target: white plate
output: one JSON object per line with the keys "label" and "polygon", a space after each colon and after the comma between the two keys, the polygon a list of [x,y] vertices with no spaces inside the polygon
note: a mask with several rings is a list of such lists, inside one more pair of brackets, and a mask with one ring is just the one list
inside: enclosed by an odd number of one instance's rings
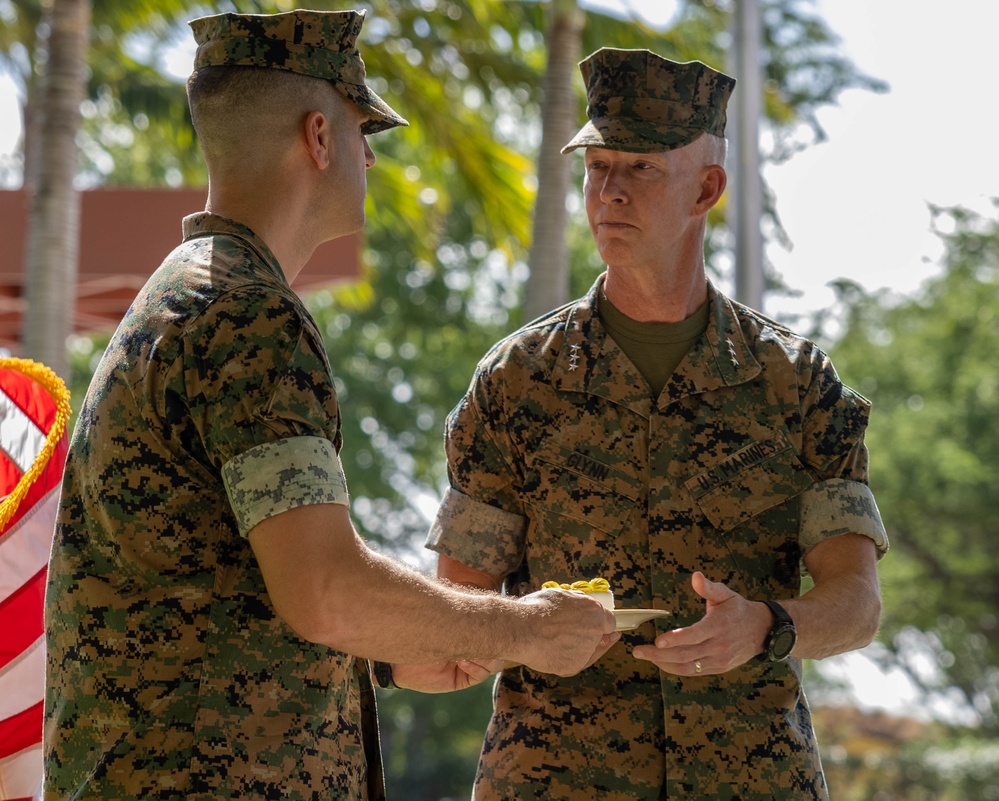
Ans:
{"label": "white plate", "polygon": [[665,610],[651,609],[615,609],[614,613],[616,620],[616,631],[627,631],[632,630],[644,623],[657,618],[668,616],[670,612]]}

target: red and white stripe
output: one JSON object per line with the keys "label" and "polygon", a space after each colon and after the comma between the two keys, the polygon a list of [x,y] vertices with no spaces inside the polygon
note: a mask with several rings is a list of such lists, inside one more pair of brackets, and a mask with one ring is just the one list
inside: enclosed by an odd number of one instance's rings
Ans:
{"label": "red and white stripe", "polygon": [[[48,559],[52,540],[67,442],[64,435],[0,535],[0,801],[30,799],[38,791],[42,775],[42,710],[44,694],[45,656],[43,605]],[[8,496],[39,456],[57,415],[57,402],[38,382],[0,361],[0,496]]]}

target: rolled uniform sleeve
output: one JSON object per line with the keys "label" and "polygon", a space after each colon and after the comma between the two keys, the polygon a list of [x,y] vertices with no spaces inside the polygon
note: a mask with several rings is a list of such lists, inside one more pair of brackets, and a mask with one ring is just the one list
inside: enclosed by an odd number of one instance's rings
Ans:
{"label": "rolled uniform sleeve", "polygon": [[491,575],[504,576],[516,569],[523,558],[523,546],[527,523],[526,518],[473,499],[452,487],[446,491],[427,539],[426,547],[466,565],[474,567]]}
{"label": "rolled uniform sleeve", "polygon": [[245,537],[251,529],[264,519],[300,506],[327,503],[349,505],[347,486],[339,457],[330,441],[319,437],[296,437],[262,444],[240,454],[225,464],[222,469],[223,480],[237,521],[240,534]]}
{"label": "rolled uniform sleeve", "polygon": [[504,576],[518,568],[524,555],[528,520],[523,511],[518,473],[512,467],[509,441],[491,430],[489,421],[497,419],[498,415],[486,413],[490,403],[480,375],[476,375],[469,392],[450,413],[447,423],[446,448],[451,485],[445,494],[426,542],[426,547],[468,566],[493,575]]}
{"label": "rolled uniform sleeve", "polygon": [[818,367],[816,376],[806,392],[803,405],[805,413],[804,460],[812,466],[818,480],[805,490],[800,499],[799,545],[803,555],[824,540],[838,535],[852,533],[869,537],[875,544],[879,560],[888,551],[889,541],[874,496],[867,483],[869,458],[864,436],[868,424],[871,405],[868,400],[842,383],[827,355],[817,349]]}
{"label": "rolled uniform sleeve", "polygon": [[872,492],[868,486],[858,481],[839,479],[831,479],[812,485],[803,493],[801,500],[799,544],[803,554],[824,540],[837,535],[853,533],[869,537],[875,544],[879,560],[888,550],[888,537]]}
{"label": "rolled uniform sleeve", "polygon": [[242,536],[263,519],[299,506],[326,503],[348,504],[347,489],[339,457],[340,419],[331,373],[318,330],[293,298],[269,291],[267,287],[240,287],[220,298],[187,328],[187,369],[191,414],[198,427],[210,470],[219,474]]}

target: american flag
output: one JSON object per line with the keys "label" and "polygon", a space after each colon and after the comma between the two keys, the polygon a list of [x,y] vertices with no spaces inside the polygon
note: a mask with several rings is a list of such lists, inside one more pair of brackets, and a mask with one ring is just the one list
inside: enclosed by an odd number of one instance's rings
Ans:
{"label": "american flag", "polygon": [[42,777],[42,724],[45,666],[43,603],[48,561],[67,446],[66,425],[70,413],[69,394],[61,380],[47,367],[25,359],[0,358],[0,498],[0,618],[0,801],[30,799],[38,792]]}

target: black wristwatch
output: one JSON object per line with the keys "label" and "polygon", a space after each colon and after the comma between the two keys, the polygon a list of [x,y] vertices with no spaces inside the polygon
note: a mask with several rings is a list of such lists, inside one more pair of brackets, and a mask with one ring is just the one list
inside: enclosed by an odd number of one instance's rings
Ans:
{"label": "black wristwatch", "polygon": [[390,663],[371,660],[371,671],[374,677],[376,686],[385,689],[396,689],[399,687],[394,682],[392,665]]}
{"label": "black wristwatch", "polygon": [[771,600],[762,601],[767,605],[774,617],[774,622],[764,642],[764,650],[758,657],[760,661],[781,661],[788,657],[793,648],[796,641],[796,632],[793,620],[782,606]]}

